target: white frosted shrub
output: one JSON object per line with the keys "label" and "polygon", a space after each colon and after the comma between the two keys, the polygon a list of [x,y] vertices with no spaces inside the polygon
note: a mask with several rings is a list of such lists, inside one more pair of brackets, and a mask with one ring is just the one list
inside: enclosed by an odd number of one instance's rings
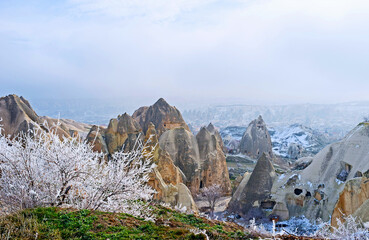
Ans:
{"label": "white frosted shrub", "polygon": [[143,213],[146,217],[147,204],[140,200],[150,200],[154,192],[147,184],[149,178],[149,174],[154,166],[152,162],[152,152],[147,151],[146,147],[139,140],[133,151],[126,153],[122,151],[116,152],[107,162],[104,154],[93,151],[90,144],[80,141],[77,137],[67,138],[57,135],[57,126],[47,131],[40,129],[31,130],[14,138],[5,137],[0,133],[0,212],[4,214],[22,209],[43,206],[68,206],[79,209],[86,209],[119,212],[124,212],[138,216]]}

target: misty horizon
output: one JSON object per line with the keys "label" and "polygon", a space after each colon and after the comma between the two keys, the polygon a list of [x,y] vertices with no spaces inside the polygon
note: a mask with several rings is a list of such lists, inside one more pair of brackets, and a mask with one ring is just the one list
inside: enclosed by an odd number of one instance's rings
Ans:
{"label": "misty horizon", "polygon": [[369,75],[367,64],[369,49],[366,43],[369,4],[365,1],[301,1],[277,0],[257,1],[239,0],[231,3],[223,1],[178,1],[168,4],[164,1],[129,1],[69,0],[52,3],[43,0],[0,2],[0,96],[15,93],[29,98],[86,99],[122,98],[148,104],[162,97],[175,104],[270,104],[299,104],[304,103],[321,104],[360,101],[368,101]]}

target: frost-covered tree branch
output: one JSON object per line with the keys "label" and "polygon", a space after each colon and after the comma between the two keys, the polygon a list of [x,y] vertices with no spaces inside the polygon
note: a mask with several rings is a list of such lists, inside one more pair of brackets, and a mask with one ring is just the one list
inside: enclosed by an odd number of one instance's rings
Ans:
{"label": "frost-covered tree branch", "polygon": [[154,192],[147,184],[149,178],[149,174],[154,166],[152,162],[152,154],[142,142],[137,142],[137,148],[131,152],[125,153],[121,151],[112,155],[111,160],[106,161],[103,153],[94,152],[91,145],[81,141],[76,137],[69,138],[58,136],[56,127],[46,131],[36,128],[11,139],[0,134],[0,212],[6,213],[26,208],[31,208],[41,206],[55,206],[68,205],[75,208],[100,210],[118,212],[138,213],[141,205],[140,200],[150,200]]}
{"label": "frost-covered tree branch", "polygon": [[200,192],[198,196],[199,198],[204,200],[207,201],[208,204],[210,209],[210,217],[213,217],[215,208],[217,202],[222,196],[222,189],[220,185],[214,184],[216,185],[214,185],[200,189]]}

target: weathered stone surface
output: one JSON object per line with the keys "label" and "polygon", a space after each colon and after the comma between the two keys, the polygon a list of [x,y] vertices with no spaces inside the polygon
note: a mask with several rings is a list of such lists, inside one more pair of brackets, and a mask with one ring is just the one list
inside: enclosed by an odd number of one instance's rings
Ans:
{"label": "weathered stone surface", "polygon": [[[318,218],[328,221],[334,213],[332,219],[336,217],[338,213],[333,210],[341,208],[345,211],[353,213],[364,201],[361,188],[361,184],[357,177],[365,176],[365,172],[369,169],[369,126],[365,124],[360,124],[348,134],[340,141],[327,146],[311,159],[306,158],[299,163],[294,171],[284,174],[274,181],[272,192],[272,200],[286,204],[290,217],[303,215],[312,221]],[[294,182],[288,181],[294,177]]]}
{"label": "weathered stone surface", "polygon": [[368,199],[352,214],[353,216],[359,219],[364,223],[368,223],[369,221],[369,199]]}
{"label": "weathered stone surface", "polygon": [[279,202],[274,206],[272,213],[272,215],[277,216],[278,216],[279,220],[280,220],[284,221],[289,219],[289,212],[287,207],[285,203]]}
{"label": "weathered stone surface", "polygon": [[241,178],[241,180],[236,189],[232,197],[233,201],[240,201],[241,199],[241,195],[249,180],[251,175],[252,174],[248,172],[244,172],[246,173],[242,176],[240,176]]}
{"label": "weathered stone surface", "polygon": [[231,187],[226,160],[222,147],[223,145],[220,144],[221,140],[219,133],[215,129],[211,123],[207,128],[203,127],[196,136],[197,141],[199,149],[201,164],[200,189],[202,187],[209,187],[216,184],[222,186],[223,194],[228,195],[231,193]]}
{"label": "weathered stone surface", "polygon": [[198,212],[198,209],[195,202],[194,201],[190,191],[185,184],[181,183],[179,184],[178,185],[178,203],[182,204],[181,205],[181,206],[185,206],[188,210],[190,210],[194,212]]}
{"label": "weathered stone surface", "polygon": [[195,195],[198,193],[200,185],[200,177],[201,165],[199,151],[196,139],[192,133],[188,131],[184,128],[174,128],[176,129],[169,130],[163,133],[159,139],[160,148],[168,152],[175,165],[183,172],[185,177],[184,182],[189,188],[192,194]]}
{"label": "weathered stone surface", "polygon": [[106,145],[105,138],[104,140],[105,129],[99,127],[95,125],[93,125],[90,130],[88,134],[87,133],[86,141],[92,144],[93,146],[93,150],[99,152],[108,153],[108,149]]}
{"label": "weathered stone surface", "polygon": [[301,156],[304,149],[303,148],[301,145],[295,143],[291,143],[290,145],[289,143],[288,151],[287,153],[289,158],[293,159],[297,159]]}
{"label": "weathered stone surface", "polygon": [[198,211],[197,207],[188,188],[183,184],[183,179],[184,175],[179,168],[175,166],[169,154],[164,150],[162,150],[158,144],[157,134],[156,133],[155,127],[151,122],[146,133],[145,141],[148,147],[147,151],[153,151],[153,162],[157,165],[150,177],[149,183],[157,192],[154,197],[154,199],[170,204],[173,206],[178,205],[185,206],[189,210],[196,212]]}
{"label": "weathered stone surface", "polygon": [[39,127],[47,131],[50,130],[56,130],[57,134],[61,137],[79,136],[82,138],[84,138],[88,132],[91,126],[87,124],[79,123],[72,120],[64,119],[55,119],[48,117],[42,117],[38,116],[32,108],[30,104],[27,100],[23,98],[13,94],[5,97],[0,98],[0,119],[3,119],[0,123],[3,129],[2,133],[6,135],[14,136],[21,132],[25,132],[29,129],[33,129],[35,127]]}
{"label": "weathered stone surface", "polygon": [[262,203],[269,200],[273,183],[274,178],[275,180],[276,174],[274,168],[271,162],[269,157],[264,153],[258,160],[254,170],[251,175],[245,186],[241,181],[241,183],[237,190],[235,194],[230,201],[228,209],[232,212],[248,216],[250,212],[254,209],[262,209]]}
{"label": "weathered stone surface", "polygon": [[149,107],[142,107],[135,111],[133,116],[136,120],[142,127],[144,134],[146,132],[150,123],[152,123],[155,125],[159,138],[161,134],[167,130],[172,129],[179,127],[185,128],[188,132],[189,129],[182,116],[179,110],[173,106],[171,106],[161,97],[155,104]]}
{"label": "weathered stone surface", "polygon": [[2,126],[2,133],[7,136],[14,136],[23,131],[24,132],[33,127],[39,124],[39,117],[32,108],[28,101],[22,97],[17,97],[19,96],[12,94],[14,95],[9,95],[5,97],[0,97],[0,119],[2,120],[0,123]]}
{"label": "weathered stone surface", "polygon": [[259,116],[258,119],[252,121],[249,125],[241,140],[240,145],[240,152],[248,155],[253,158],[258,158],[265,152],[269,157],[273,157],[272,144],[270,136],[266,125],[261,116]]}
{"label": "weathered stone surface", "polygon": [[105,139],[109,154],[115,153],[114,152],[122,149],[123,146],[125,152],[132,150],[136,142],[139,137],[143,138],[142,131],[140,125],[130,116],[126,113],[122,114],[124,115],[119,115],[117,119],[111,119],[108,127],[105,132]]}
{"label": "weathered stone surface", "polygon": [[119,115],[117,118],[111,119],[107,128],[106,129],[95,126],[92,127],[86,138],[87,141],[94,144],[94,149],[97,151],[101,151],[105,153],[112,154],[117,151],[124,150],[122,151],[127,152],[133,149],[138,139],[143,140],[144,137],[140,126],[133,118],[126,113],[122,114],[124,115]]}
{"label": "weathered stone surface", "polygon": [[[337,226],[337,218],[343,221],[342,215],[353,215],[363,204],[363,203],[369,199],[369,179],[365,177],[361,177],[359,178],[355,178],[348,181],[346,183],[343,190],[340,195],[333,212],[332,217],[331,223],[333,226]],[[369,211],[362,207],[362,211]]]}

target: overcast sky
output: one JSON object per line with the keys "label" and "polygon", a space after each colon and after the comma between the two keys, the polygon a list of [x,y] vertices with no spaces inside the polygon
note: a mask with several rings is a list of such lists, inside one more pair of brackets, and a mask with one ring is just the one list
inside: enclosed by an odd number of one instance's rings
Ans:
{"label": "overcast sky", "polygon": [[236,0],[228,1],[206,0],[72,0],[60,1],[5,0],[0,2],[0,95],[16,93],[27,98],[125,98],[146,100],[150,103],[158,98],[163,97],[174,103],[214,103],[276,104],[295,103],[328,103],[369,100],[369,1],[365,0]]}

